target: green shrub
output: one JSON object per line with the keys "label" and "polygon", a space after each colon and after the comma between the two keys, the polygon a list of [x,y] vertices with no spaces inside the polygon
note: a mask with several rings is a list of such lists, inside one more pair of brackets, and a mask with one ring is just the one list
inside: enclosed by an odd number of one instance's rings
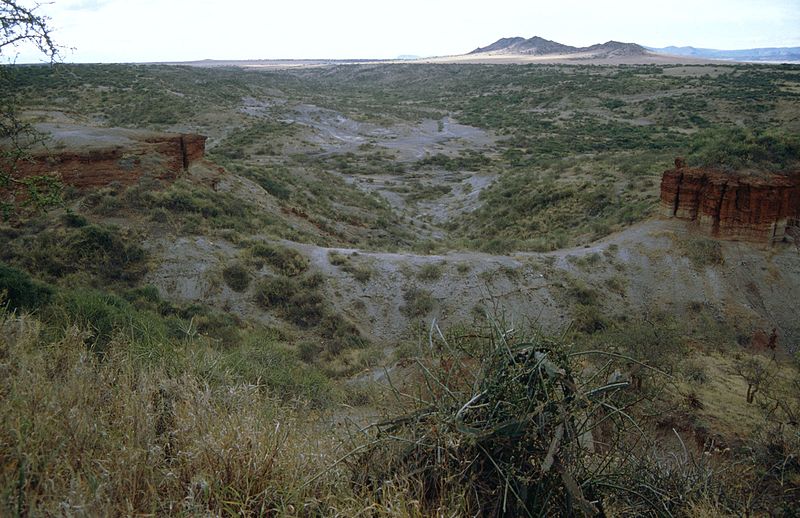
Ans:
{"label": "green shrub", "polygon": [[298,344],[297,349],[299,358],[303,361],[307,363],[312,363],[318,359],[319,355],[322,350],[322,346],[315,342],[307,341],[303,341]]}
{"label": "green shrub", "polygon": [[428,263],[423,265],[416,276],[421,280],[429,282],[433,282],[438,280],[442,277],[443,273],[443,265],[439,263]]}
{"label": "green shrub", "polygon": [[687,257],[694,266],[700,268],[708,266],[719,265],[724,263],[724,259],[722,252],[721,244],[716,240],[707,238],[688,238],[679,240],[679,248],[685,257]]}
{"label": "green shrub", "polygon": [[266,176],[261,176],[257,178],[257,182],[270,194],[279,199],[284,201],[289,199],[291,195],[291,190],[281,183],[278,182],[273,179]]}
{"label": "green shrub", "polygon": [[305,328],[317,326],[325,314],[324,298],[318,290],[321,281],[318,275],[310,275],[301,279],[282,276],[270,277],[259,281],[256,287],[256,300],[262,307],[275,309],[284,317],[296,325]]}
{"label": "green shrub", "polygon": [[328,254],[328,258],[331,265],[336,266],[343,266],[349,262],[348,257],[338,252],[334,251],[330,251]]}
{"label": "green shrub", "polygon": [[413,287],[404,291],[403,297],[406,304],[400,308],[401,313],[410,318],[419,318],[425,316],[433,309],[435,302],[430,291]]}
{"label": "green shrub", "polygon": [[77,214],[73,212],[68,212],[63,214],[61,218],[62,222],[67,226],[75,228],[83,227],[88,225],[88,221],[84,216]]}
{"label": "green shrub", "polygon": [[299,284],[296,280],[281,276],[266,278],[258,282],[256,289],[256,299],[259,304],[266,308],[283,306],[287,304],[293,295],[299,288]]}
{"label": "green shrub", "polygon": [[575,329],[583,333],[592,334],[601,331],[607,327],[608,323],[598,307],[594,305],[575,304],[572,308],[572,313]]}
{"label": "green shrub", "polygon": [[145,253],[141,247],[122,236],[119,229],[115,227],[104,227],[96,225],[89,225],[77,229],[67,235],[60,249],[50,250],[56,254],[52,259],[59,268],[64,267],[68,273],[83,270],[101,275],[109,279],[131,280],[139,277],[143,272]]}
{"label": "green shrub", "polygon": [[9,309],[14,310],[34,310],[48,303],[51,299],[53,294],[53,290],[50,286],[33,280],[26,272],[9,266],[0,261],[0,293],[5,293],[5,299],[0,302],[8,304]]}
{"label": "green shrub", "polygon": [[250,284],[250,275],[248,270],[242,265],[238,263],[234,263],[224,268],[222,272],[223,278],[228,286],[236,292],[244,292]]}
{"label": "green shrub", "polygon": [[609,278],[604,281],[605,286],[612,292],[624,297],[626,293],[626,289],[627,283],[626,279],[620,276],[614,276]]}
{"label": "green shrub", "polygon": [[195,318],[194,323],[198,332],[202,335],[213,339],[223,346],[232,346],[239,342],[240,334],[240,321],[236,316],[228,312],[208,311],[203,314]]}
{"label": "green shrub", "polygon": [[329,353],[336,355],[345,349],[362,347],[366,344],[358,328],[344,317],[339,314],[328,314],[321,320],[319,328],[321,335],[327,339],[326,344],[326,348]]}
{"label": "green shrub", "polygon": [[373,270],[369,265],[365,264],[354,264],[353,262],[349,262],[341,268],[346,272],[350,274],[354,277],[356,281],[364,283],[368,282],[371,278],[373,274]]}
{"label": "green shrub", "polygon": [[115,332],[122,331],[135,311],[128,302],[118,296],[87,289],[78,289],[64,294],[58,304],[58,310],[63,311],[64,324],[77,326],[91,333],[90,344],[95,351],[103,351],[112,338]]}
{"label": "green shrub", "polygon": [[340,267],[344,271],[352,275],[358,282],[365,283],[371,279],[373,273],[372,269],[369,265],[355,262],[351,259],[357,254],[349,257],[336,251],[331,251],[328,255],[329,260],[332,265]]}
{"label": "green shrub", "polygon": [[569,299],[575,303],[587,306],[594,305],[598,303],[599,296],[598,292],[579,279],[571,278],[568,281],[568,285],[566,290],[566,294]]}
{"label": "green shrub", "polygon": [[152,285],[147,285],[127,290],[124,294],[125,299],[131,302],[137,300],[141,300],[153,304],[157,304],[163,301],[162,300],[158,288]]}
{"label": "green shrub", "polygon": [[307,328],[318,325],[324,316],[325,306],[323,297],[317,290],[305,290],[294,294],[290,298],[287,305],[284,307],[284,311],[289,320],[300,327]]}
{"label": "green shrub", "polygon": [[250,252],[253,257],[262,258],[280,273],[289,276],[296,276],[306,271],[309,265],[309,260],[302,254],[295,249],[261,243],[257,243],[250,248]]}
{"label": "green shrub", "polygon": [[[619,464],[609,460],[601,464],[591,461],[599,456],[574,435],[567,440],[561,440],[571,425],[606,406],[616,408],[627,403],[624,392],[602,388],[609,373],[607,369],[584,384],[579,376],[581,366],[559,342],[542,338],[508,339],[504,336],[478,344],[477,354],[463,354],[459,348],[446,348],[435,358],[418,360],[424,368],[420,374],[429,389],[423,403],[378,425],[367,446],[353,462],[353,484],[374,491],[386,488],[395,480],[405,480],[404,495],[419,505],[422,515],[435,514],[440,508],[457,509],[454,515],[475,516],[600,516],[594,501],[607,502],[601,495],[622,480],[629,481]],[[624,425],[608,419],[609,459],[619,451],[628,451],[619,443],[625,435]],[[602,400],[591,396],[596,386],[605,393]],[[644,504],[631,514],[643,514]],[[612,480],[607,489],[605,480]]]}

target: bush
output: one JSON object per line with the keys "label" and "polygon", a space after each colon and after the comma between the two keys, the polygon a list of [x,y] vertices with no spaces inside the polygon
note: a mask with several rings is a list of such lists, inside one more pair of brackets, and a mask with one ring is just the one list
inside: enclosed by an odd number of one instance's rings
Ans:
{"label": "bush", "polygon": [[124,298],[130,302],[134,302],[140,300],[152,305],[159,305],[163,302],[157,287],[150,285],[146,285],[128,290],[124,293]]}
{"label": "bush", "polygon": [[222,274],[227,285],[236,292],[244,292],[250,284],[250,275],[247,269],[242,265],[238,263],[234,263],[224,268]]}
{"label": "bush", "polygon": [[576,330],[588,334],[592,334],[596,332],[601,331],[607,327],[608,323],[597,306],[591,305],[577,304],[572,307],[573,320]]}
{"label": "bush", "polygon": [[53,289],[49,286],[35,281],[24,271],[8,266],[0,261],[0,293],[5,293],[5,300],[0,301],[8,304],[9,309],[14,310],[34,310],[46,304],[50,301],[53,294]]}
{"label": "bush", "polygon": [[593,377],[597,389],[581,384],[578,375],[581,368],[558,342],[542,338],[510,341],[503,335],[476,345],[478,354],[457,353],[462,349],[453,344],[427,363],[421,373],[429,390],[416,408],[378,425],[366,449],[351,463],[354,485],[369,494],[380,493],[400,481],[408,497],[421,505],[415,510],[421,515],[435,514],[444,508],[464,516],[597,516],[604,499],[617,484],[627,487],[620,474],[626,463],[613,460],[623,448],[618,441],[626,422],[607,419],[610,452],[596,452],[580,439],[581,427],[593,428],[586,416],[605,415],[603,408],[619,408],[626,395],[620,391],[604,386],[606,375]]}
{"label": "bush", "polygon": [[317,406],[323,406],[332,400],[332,389],[329,379],[317,369],[303,364],[291,350],[274,342],[273,338],[255,332],[245,338],[240,347],[228,353],[225,364],[238,380],[253,385],[264,385],[280,398],[286,400],[300,399]]}
{"label": "bush", "polygon": [[312,363],[317,360],[320,353],[322,349],[321,345],[317,343],[309,341],[303,341],[298,344],[297,349],[299,358],[303,361],[307,363]]}
{"label": "bush", "polygon": [[75,325],[92,333],[90,345],[94,351],[103,352],[111,340],[115,332],[120,331],[122,326],[128,322],[130,317],[134,312],[127,301],[116,296],[88,289],[81,289],[65,293],[59,302],[59,309],[64,311],[64,325]]}
{"label": "bush", "polygon": [[88,220],[83,216],[72,212],[68,212],[63,214],[61,218],[62,222],[67,226],[75,228],[83,227],[88,225]]}
{"label": "bush", "polygon": [[403,295],[405,303],[400,309],[401,313],[410,318],[419,318],[428,314],[433,308],[435,304],[435,300],[432,296],[431,292],[414,287],[405,290]]}
{"label": "bush", "polygon": [[261,280],[256,287],[256,300],[262,307],[276,309],[281,315],[300,327],[306,328],[318,325],[325,313],[324,298],[318,290],[322,279],[317,275],[310,275],[302,279],[290,278],[283,276],[272,277]]}
{"label": "bush", "polygon": [[421,280],[429,282],[433,282],[438,280],[442,277],[443,273],[443,268],[442,264],[436,263],[427,263],[418,271],[417,277]]}
{"label": "bush", "polygon": [[357,263],[352,260],[353,255],[349,257],[335,251],[331,251],[328,255],[329,260],[332,265],[337,266],[354,277],[358,282],[365,283],[371,279],[373,272],[369,264]]}
{"label": "bush", "polygon": [[328,258],[331,265],[336,266],[342,266],[348,264],[349,261],[347,256],[338,252],[334,251],[330,251],[328,254]]}
{"label": "bush", "polygon": [[325,309],[324,300],[321,294],[315,290],[307,290],[296,293],[289,299],[288,304],[283,308],[286,315],[294,324],[304,328],[308,328],[318,325],[323,317]]}
{"label": "bush", "polygon": [[356,281],[363,283],[367,282],[372,278],[373,271],[369,265],[365,264],[356,264],[350,262],[341,268],[346,272],[352,275]]}
{"label": "bush", "polygon": [[250,248],[250,253],[255,257],[265,259],[269,265],[276,269],[280,273],[287,276],[296,276],[306,271],[309,265],[309,261],[306,257],[296,250],[285,247],[270,245],[263,243],[257,243]]}
{"label": "bush", "polygon": [[566,292],[568,298],[577,304],[588,306],[594,305],[598,303],[599,296],[598,292],[579,279],[571,278],[567,281],[569,282]]}
{"label": "bush", "polygon": [[719,265],[724,263],[724,259],[722,252],[721,244],[717,240],[706,238],[688,238],[679,242],[679,248],[695,267],[700,268],[708,266]]}
{"label": "bush", "polygon": [[145,253],[143,249],[136,244],[130,243],[128,239],[122,236],[118,228],[114,227],[104,227],[96,225],[86,225],[67,235],[64,241],[61,256],[68,271],[77,271],[81,269],[99,274],[109,279],[129,280],[140,277],[144,265]]}
{"label": "bush", "polygon": [[364,346],[365,342],[358,328],[345,318],[338,314],[328,314],[320,321],[320,332],[323,337],[327,339],[326,348],[329,353],[336,355],[345,349],[350,348],[359,348]]}
{"label": "bush", "polygon": [[283,306],[287,304],[292,296],[299,289],[299,283],[292,279],[281,276],[271,277],[262,280],[257,284],[256,291],[256,299],[259,304],[266,308]]}

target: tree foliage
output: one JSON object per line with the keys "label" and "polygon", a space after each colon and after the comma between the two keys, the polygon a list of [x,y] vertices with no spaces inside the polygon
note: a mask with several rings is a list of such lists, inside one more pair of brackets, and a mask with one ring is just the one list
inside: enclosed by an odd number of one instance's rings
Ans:
{"label": "tree foliage", "polygon": [[0,0],[0,62],[5,63],[0,66],[0,217],[7,219],[21,206],[40,208],[55,204],[59,200],[60,184],[53,177],[41,176],[22,178],[17,174],[20,162],[28,158],[30,145],[41,139],[33,127],[19,118],[17,106],[18,100],[15,95],[14,78],[16,53],[20,47],[33,46],[52,63],[56,60],[60,50],[52,38],[48,17],[36,13],[41,4],[35,3],[31,6],[15,0]]}
{"label": "tree foliage", "polygon": [[51,30],[48,17],[36,14],[39,4],[35,4],[31,7],[27,7],[21,2],[14,0],[0,0],[0,57],[7,58],[9,51],[25,44],[31,44],[52,61],[57,57],[58,48],[51,36]]}

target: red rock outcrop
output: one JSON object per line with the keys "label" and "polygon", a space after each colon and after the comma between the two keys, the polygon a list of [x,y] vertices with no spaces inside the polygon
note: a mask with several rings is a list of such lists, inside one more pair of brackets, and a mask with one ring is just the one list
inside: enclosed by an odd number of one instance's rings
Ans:
{"label": "red rock outcrop", "polygon": [[704,168],[688,168],[682,159],[675,159],[676,168],[664,172],[661,184],[661,201],[662,213],[667,216],[692,221],[711,235],[720,238],[761,243],[772,243],[786,238],[788,229],[790,235],[800,219],[800,171],[787,174],[750,174],[730,172]]}
{"label": "red rock outcrop", "polygon": [[159,134],[126,132],[124,140],[120,139],[104,147],[102,139],[93,138],[87,146],[85,140],[75,149],[37,153],[29,160],[22,160],[16,163],[15,175],[20,178],[38,175],[55,174],[60,176],[63,183],[83,190],[101,187],[114,182],[124,185],[133,185],[144,175],[167,180],[174,180],[193,163],[204,158],[206,137],[194,134]]}

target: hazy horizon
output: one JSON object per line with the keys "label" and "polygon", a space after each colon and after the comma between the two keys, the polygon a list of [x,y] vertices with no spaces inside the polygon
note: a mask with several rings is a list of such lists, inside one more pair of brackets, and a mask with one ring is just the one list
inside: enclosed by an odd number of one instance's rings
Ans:
{"label": "hazy horizon", "polygon": [[[574,46],[586,46],[611,40],[633,42],[651,47],[682,46],[731,50],[752,48],[800,46],[800,3],[790,0],[770,0],[757,5],[743,0],[724,1],[714,0],[702,4],[681,0],[667,4],[646,4],[628,0],[597,3],[567,0],[554,5],[537,6],[517,0],[486,5],[478,1],[428,0],[408,0],[403,8],[378,6],[373,2],[354,0],[269,5],[242,0],[233,0],[223,3],[206,0],[173,0],[168,4],[154,0],[129,1],[117,0],[58,0],[44,5],[36,12],[50,16],[56,42],[67,48],[61,55],[66,62],[130,62],[271,59],[388,59],[403,55],[436,56],[463,54],[503,37],[538,36]],[[41,56],[30,49],[19,49],[18,63],[41,61]]]}

